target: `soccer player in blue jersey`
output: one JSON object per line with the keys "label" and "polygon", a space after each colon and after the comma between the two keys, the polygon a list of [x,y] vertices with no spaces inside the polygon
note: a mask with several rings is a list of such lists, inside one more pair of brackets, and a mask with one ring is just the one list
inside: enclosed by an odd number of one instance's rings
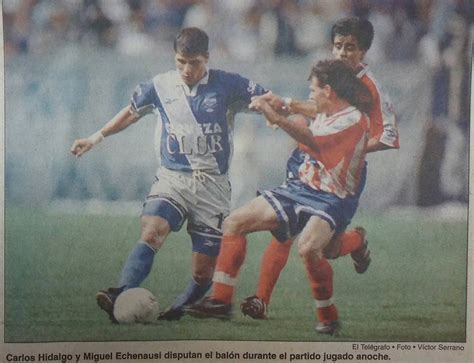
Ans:
{"label": "soccer player in blue jersey", "polygon": [[184,292],[178,296],[172,306],[160,315],[160,319],[179,320],[184,313],[184,307],[193,303],[203,297],[210,287],[222,236],[222,223],[230,210],[231,189],[228,177],[229,165],[232,154],[232,121],[236,112],[247,109],[252,97],[266,92],[261,86],[237,74],[208,68],[209,53],[208,48],[209,39],[205,32],[197,28],[185,28],[178,33],[174,42],[176,69],[156,76],[150,81],[140,84],[133,94],[130,104],[117,113],[104,127],[87,138],[75,140],[70,150],[78,158],[106,137],[118,133],[150,113],[155,113],[163,126],[159,142],[161,161],[154,183],[144,205],[141,217],[141,237],[126,259],[117,286],[99,291],[96,297],[99,307],[105,311],[114,323],[113,306],[118,295],[125,290],[139,286],[150,273],[155,255],[172,231],[179,231],[187,218],[187,230],[192,242],[192,279]]}

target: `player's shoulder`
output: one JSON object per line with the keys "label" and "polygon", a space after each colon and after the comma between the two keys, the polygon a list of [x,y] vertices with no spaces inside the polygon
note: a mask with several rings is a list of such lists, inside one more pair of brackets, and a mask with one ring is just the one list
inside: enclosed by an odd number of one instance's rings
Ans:
{"label": "player's shoulder", "polygon": [[168,71],[159,73],[154,76],[150,81],[151,82],[158,82],[163,81],[168,82],[172,82],[177,80],[179,76],[178,72],[175,70],[170,70]]}
{"label": "player's shoulder", "polygon": [[364,64],[361,70],[357,73],[357,77],[368,87],[371,92],[375,92],[380,93],[381,88],[379,83],[371,70],[368,65]]}
{"label": "player's shoulder", "polygon": [[209,69],[209,75],[210,79],[223,80],[235,80],[244,78],[239,74],[235,72],[232,72],[219,69]]}
{"label": "player's shoulder", "polygon": [[360,79],[365,83],[368,82],[373,83],[375,82],[375,78],[371,70],[367,64],[365,64],[361,63],[356,75]]}
{"label": "player's shoulder", "polygon": [[344,129],[360,123],[364,121],[364,114],[354,106],[350,106],[335,115],[335,120],[334,124],[338,126],[336,127]]}

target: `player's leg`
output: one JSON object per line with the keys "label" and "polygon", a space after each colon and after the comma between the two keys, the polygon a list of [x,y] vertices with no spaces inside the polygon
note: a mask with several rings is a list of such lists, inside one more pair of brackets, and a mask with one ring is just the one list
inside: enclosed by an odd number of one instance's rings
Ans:
{"label": "player's leg", "polygon": [[307,276],[309,280],[312,293],[316,303],[316,314],[319,322],[316,326],[316,331],[320,333],[329,334],[336,334],[339,328],[338,313],[336,308],[331,300],[333,293],[333,271],[328,261],[323,255],[323,250],[329,243],[334,233],[334,227],[326,220],[317,216],[312,216],[307,223],[301,234],[298,245],[298,252],[305,266]]}
{"label": "player's leg", "polygon": [[[184,207],[184,201],[180,199],[180,195],[174,192],[177,182],[164,177],[160,179],[157,178],[151,189],[150,193],[143,208],[141,220],[141,232],[140,239],[135,245],[129,254],[123,266],[119,280],[118,287],[114,287],[99,291],[96,297],[97,303],[102,310],[106,311],[112,321],[115,322],[113,315],[113,306],[118,295],[125,290],[139,286],[149,274],[154,261],[155,255],[164,242],[170,231],[178,231],[182,226],[186,218],[187,211]],[[159,196],[164,191],[164,196]]]}
{"label": "player's leg", "polygon": [[[159,216],[147,215],[141,216],[141,237],[128,256],[123,266],[119,282],[119,286],[124,290],[131,288],[138,287],[146,278],[151,270],[156,252],[160,249],[164,242],[170,231],[170,226],[167,220]],[[150,205],[144,211],[151,210]]]}
{"label": "player's leg", "polygon": [[278,218],[272,206],[262,197],[257,197],[246,205],[234,211],[224,222],[224,235],[222,240],[213,280],[212,292],[210,297],[197,304],[190,307],[189,311],[192,315],[200,317],[215,317],[228,319],[231,315],[231,311],[237,277],[246,255],[247,234],[253,232],[265,230],[272,230],[278,227]]}
{"label": "player's leg", "polygon": [[192,241],[192,277],[184,291],[178,296],[170,307],[160,315],[160,319],[177,320],[184,314],[187,307],[200,300],[207,292],[212,284],[212,278],[222,237],[222,228],[224,217],[228,215],[230,211],[231,188],[226,176],[213,176],[212,178],[206,177],[202,179],[192,179],[188,180],[194,188],[194,192],[188,191],[183,191],[184,198],[186,198],[189,211],[187,229]]}
{"label": "player's leg", "polygon": [[255,319],[266,319],[267,310],[274,287],[281,273],[287,262],[293,241],[289,239],[283,242],[279,242],[276,238],[272,238],[272,239],[265,250],[261,260],[259,278],[257,284],[256,294],[248,297],[242,302],[241,307],[242,313]]}
{"label": "player's leg", "polygon": [[220,243],[222,237],[209,235],[203,236],[197,233],[191,233],[191,238],[193,243],[192,262],[192,277],[185,290],[178,296],[170,307],[160,314],[159,320],[179,320],[184,314],[187,307],[200,300],[205,295],[212,285],[212,280]]}
{"label": "player's leg", "polygon": [[355,270],[359,273],[364,273],[370,265],[371,259],[366,236],[366,230],[362,227],[355,227],[354,229],[342,232],[335,237],[325,252],[326,257],[332,259],[336,258],[340,256],[344,256],[350,253],[354,263]]}
{"label": "player's leg", "polygon": [[292,244],[291,238],[284,242],[279,242],[276,238],[272,238],[262,257],[261,268],[258,285],[257,286],[257,291],[256,295],[261,298],[268,305],[270,302],[271,294],[280,274],[287,262]]}
{"label": "player's leg", "polygon": [[[363,227],[356,227],[353,229],[339,233],[331,244],[335,245],[337,250],[337,256],[343,256],[350,253],[353,260],[356,272],[363,273],[367,270],[371,261],[370,252],[367,245],[366,232]],[[361,174],[359,187],[357,193],[354,197],[347,198],[344,208],[343,213],[347,215],[346,220],[350,221],[358,206],[360,196],[362,193],[365,187],[367,176],[367,162],[365,162]]]}
{"label": "player's leg", "polygon": [[[267,310],[275,285],[279,278],[281,272],[286,265],[292,245],[292,239],[280,243],[276,238],[272,239],[265,250],[261,260],[261,267],[255,295],[249,297],[244,300],[241,306],[242,313],[256,319],[265,319]],[[362,273],[366,271],[371,261],[370,254],[365,237],[366,233],[364,227],[355,227],[353,230],[345,231],[336,235],[328,246],[328,248],[325,252],[325,256],[330,259],[334,259],[340,256],[344,256],[350,253],[354,261],[354,267],[358,273]]]}
{"label": "player's leg", "polygon": [[[96,296],[97,303],[102,310],[106,311],[112,321],[115,322],[113,315],[113,306],[118,295],[127,289],[138,287],[146,278],[150,272],[152,267],[155,255],[164,242],[170,231],[170,226],[168,221],[158,216],[142,215],[141,220],[141,238],[135,245],[127,257],[123,266],[119,280],[118,287],[114,287],[99,291]],[[151,210],[150,205],[145,205],[144,211]]]}

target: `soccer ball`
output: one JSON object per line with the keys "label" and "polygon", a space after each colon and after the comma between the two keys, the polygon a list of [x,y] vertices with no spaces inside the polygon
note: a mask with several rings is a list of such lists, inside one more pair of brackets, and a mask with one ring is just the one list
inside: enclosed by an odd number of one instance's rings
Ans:
{"label": "soccer ball", "polygon": [[120,294],[117,298],[114,305],[114,315],[116,319],[120,324],[143,323],[148,323],[156,321],[159,314],[159,306],[156,297],[148,290],[144,288],[131,288]]}

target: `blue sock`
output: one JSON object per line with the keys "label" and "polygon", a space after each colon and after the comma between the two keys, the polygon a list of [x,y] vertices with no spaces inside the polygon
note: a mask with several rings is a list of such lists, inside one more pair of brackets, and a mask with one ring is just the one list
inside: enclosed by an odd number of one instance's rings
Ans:
{"label": "blue sock", "polygon": [[151,269],[156,251],[147,243],[143,241],[139,241],[135,246],[128,256],[123,267],[119,283],[119,287],[123,287],[124,290],[137,287],[143,282],[148,275]]}
{"label": "blue sock", "polygon": [[172,309],[181,309],[184,305],[189,305],[201,299],[206,293],[210,288],[212,284],[212,279],[202,284],[198,284],[194,279],[192,279],[185,291],[180,295],[176,299],[171,308]]}

